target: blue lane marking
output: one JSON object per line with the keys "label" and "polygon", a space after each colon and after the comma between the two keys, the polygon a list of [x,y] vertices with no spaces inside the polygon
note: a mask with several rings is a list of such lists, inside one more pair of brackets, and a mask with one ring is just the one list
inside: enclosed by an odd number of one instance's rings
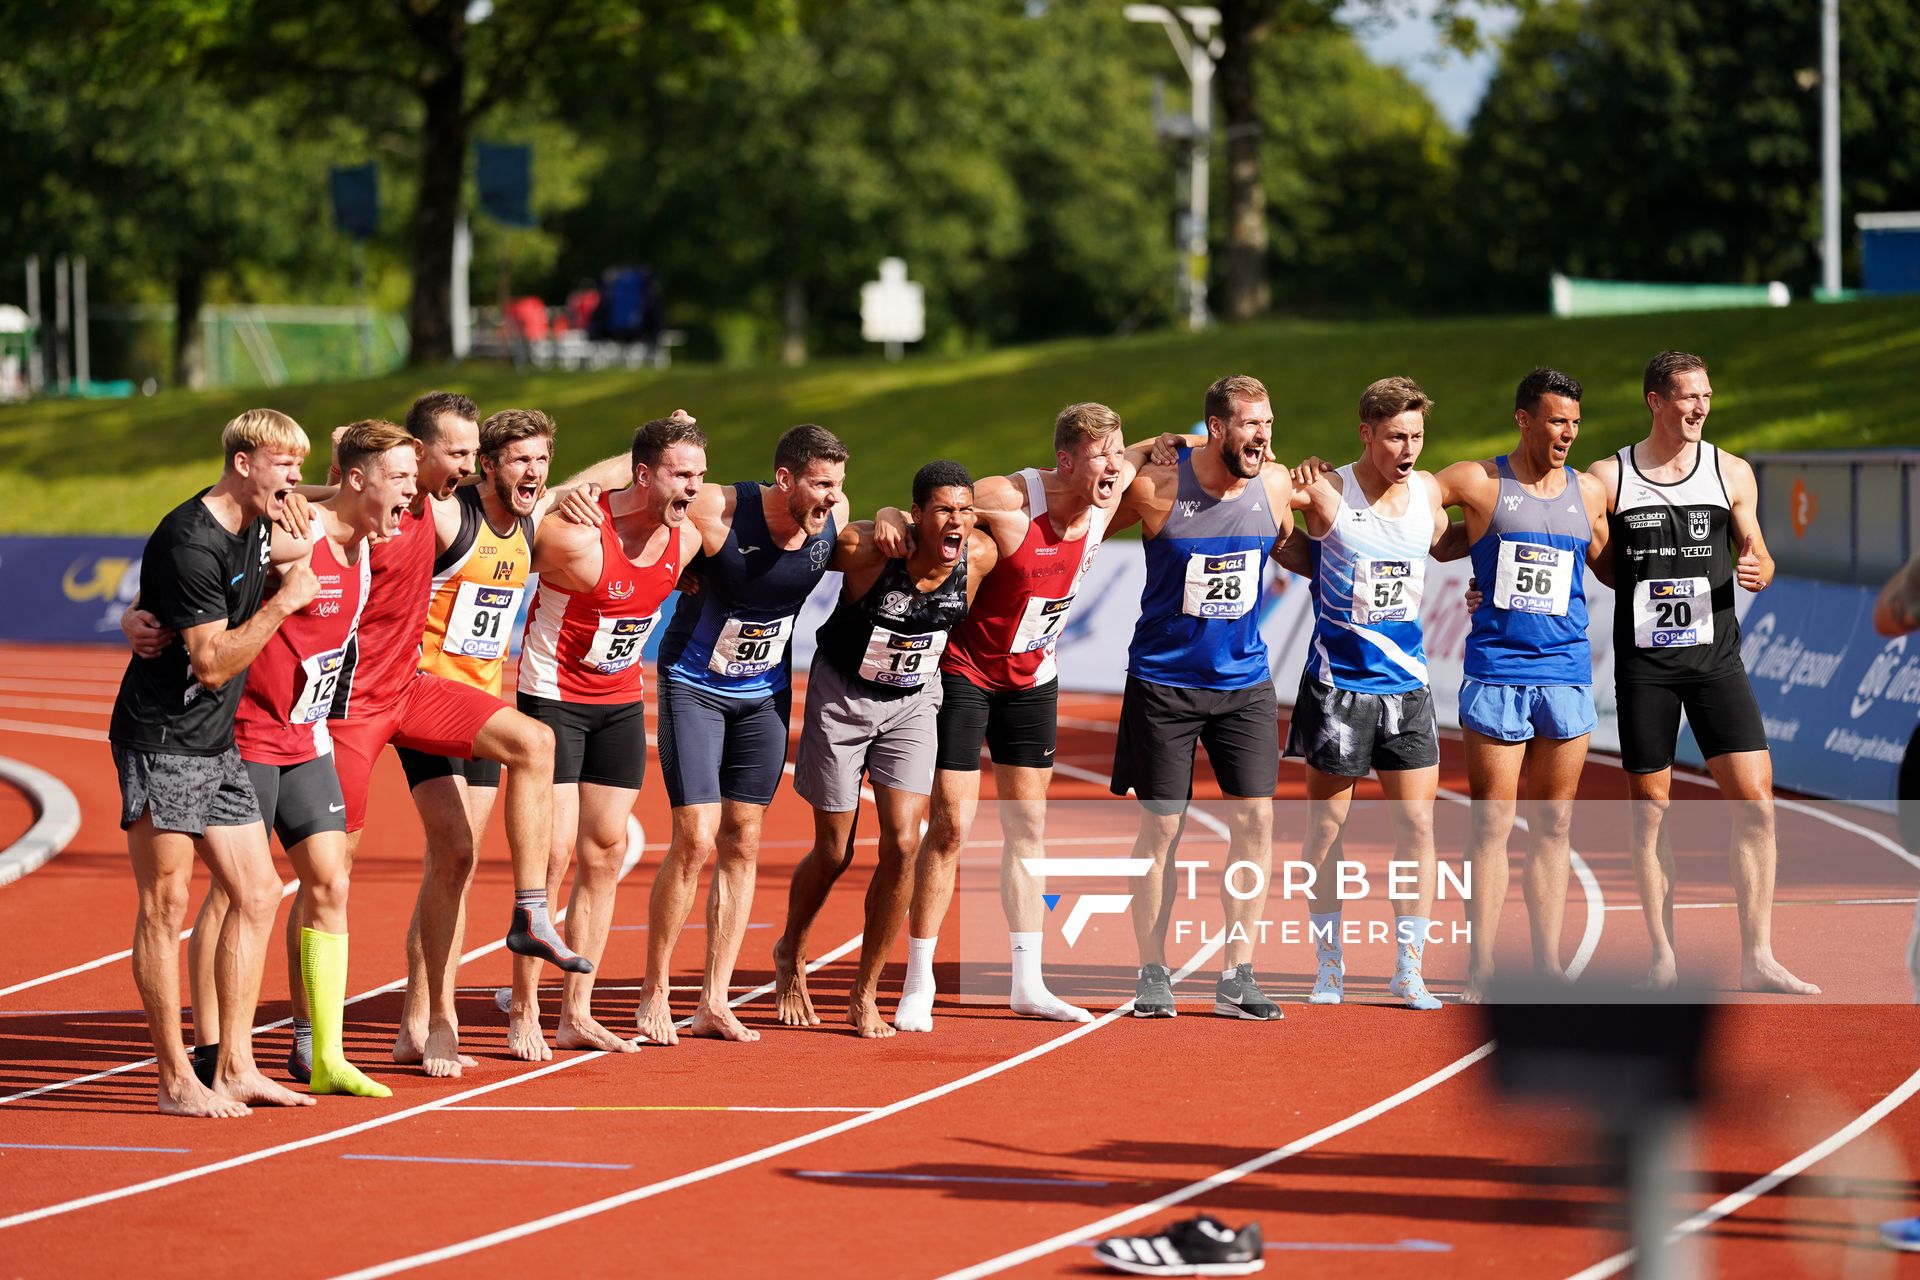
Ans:
{"label": "blue lane marking", "polygon": [[795,1170],[794,1176],[819,1179],[843,1179],[924,1183],[955,1183],[1034,1186],[1078,1186],[1103,1187],[1111,1185],[1108,1181],[1059,1178],[1036,1178],[966,1175],[920,1174],[855,1171]]}
{"label": "blue lane marking", "polygon": [[129,1153],[159,1153],[182,1154],[191,1152],[189,1148],[104,1145],[54,1144],[15,1142],[0,1142],[0,1148],[39,1150],[114,1152]]}
{"label": "blue lane marking", "polygon": [[367,1154],[342,1154],[341,1159],[349,1160],[499,1166],[604,1170],[627,1170],[633,1167],[630,1163],[613,1163],[446,1157]]}

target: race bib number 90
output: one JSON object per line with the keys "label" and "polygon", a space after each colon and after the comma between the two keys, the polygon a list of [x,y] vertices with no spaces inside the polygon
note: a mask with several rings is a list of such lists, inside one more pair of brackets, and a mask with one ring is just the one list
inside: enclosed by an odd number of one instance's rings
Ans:
{"label": "race bib number 90", "polygon": [[1579,571],[1571,551],[1518,540],[1504,540],[1499,543],[1493,602],[1497,608],[1525,613],[1560,616],[1568,612],[1573,575]]}
{"label": "race bib number 90", "polygon": [[1032,597],[1027,603],[1009,649],[1010,654],[1022,654],[1050,647],[1057,639],[1065,625],[1074,597],[1070,595],[1059,598]]}
{"label": "race bib number 90", "polygon": [[1709,644],[1714,636],[1710,584],[1704,576],[1674,579],[1648,579],[1636,584],[1633,599],[1634,636],[1636,647],[1650,649],[1674,649]]}
{"label": "race bib number 90", "polygon": [[1358,557],[1353,563],[1352,620],[1359,625],[1411,621],[1417,618],[1424,587],[1425,560]]}
{"label": "race bib number 90", "polygon": [[739,678],[764,674],[782,663],[790,637],[793,618],[752,621],[729,617],[715,641],[708,666],[710,671],[723,676]]}
{"label": "race bib number 90", "polygon": [[1257,602],[1259,590],[1260,553],[1249,550],[1224,554],[1190,553],[1184,584],[1183,611],[1186,615],[1206,619],[1237,619],[1249,613]]}
{"label": "race bib number 90", "polygon": [[487,660],[499,659],[506,654],[512,626],[524,589],[463,582],[459,588],[450,614],[442,647],[444,652]]}
{"label": "race bib number 90", "polygon": [[858,671],[860,677],[873,683],[899,688],[915,688],[934,675],[947,639],[947,633],[900,634],[876,625],[872,631]]}
{"label": "race bib number 90", "polygon": [[335,649],[306,658],[299,668],[300,689],[289,714],[289,723],[293,725],[311,725],[327,718],[344,662],[344,649]]}
{"label": "race bib number 90", "polygon": [[611,675],[626,670],[640,660],[646,637],[654,625],[657,615],[645,617],[603,617],[597,627],[590,647],[580,660],[583,666],[603,674]]}

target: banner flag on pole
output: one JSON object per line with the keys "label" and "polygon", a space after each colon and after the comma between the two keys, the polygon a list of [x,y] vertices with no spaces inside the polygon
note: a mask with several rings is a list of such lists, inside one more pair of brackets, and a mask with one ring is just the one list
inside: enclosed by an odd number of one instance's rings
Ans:
{"label": "banner flag on pole", "polygon": [[354,239],[364,241],[373,237],[377,230],[378,218],[378,185],[377,168],[372,164],[356,166],[335,166],[330,170],[329,185],[337,228]]}
{"label": "banner flag on pole", "polygon": [[481,209],[501,224],[528,229],[535,225],[530,206],[531,173],[530,148],[522,144],[497,144],[478,142],[476,146],[478,192]]}

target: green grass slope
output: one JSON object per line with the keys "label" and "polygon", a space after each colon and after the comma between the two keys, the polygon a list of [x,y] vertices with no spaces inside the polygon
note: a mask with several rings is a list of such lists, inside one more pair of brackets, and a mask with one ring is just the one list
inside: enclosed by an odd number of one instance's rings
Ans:
{"label": "green grass slope", "polygon": [[[1253,373],[1274,393],[1277,455],[1289,463],[1314,452],[1340,461],[1354,452],[1354,407],[1362,387],[1381,375],[1408,373],[1436,397],[1424,465],[1498,452],[1512,439],[1511,395],[1518,378],[1536,364],[1557,365],[1583,381],[1585,422],[1575,461],[1585,463],[1644,432],[1640,371],[1651,354],[1670,346],[1697,351],[1709,361],[1717,394],[1709,437],[1737,452],[1920,444],[1906,398],[1920,377],[1920,298],[1844,305],[1555,321],[1546,317],[1327,324],[1276,322],[1210,332],[1062,342],[959,357],[822,361],[801,370],[682,367],[668,371],[528,374],[490,367],[271,391],[180,393],[127,401],[45,402],[0,408],[0,476],[10,500],[0,507],[0,533],[146,532],[173,504],[217,475],[219,427],[237,411],[262,402],[292,413],[319,442],[334,425],[371,415],[398,418],[416,393],[437,386],[471,393],[484,411],[516,405],[541,407],[559,422],[558,473],[627,447],[633,427],[678,406],[694,411],[711,437],[710,477],[717,481],[769,475],[772,443],[787,425],[814,420],[839,433],[853,449],[848,486],[857,512],[904,499],[912,471],[932,457],[954,457],[983,474],[1050,462],[1050,423],[1059,406],[1082,399],[1104,400],[1123,414],[1129,439],[1194,423],[1206,384],[1224,373]],[[317,458],[307,465],[310,480],[325,473]]]}

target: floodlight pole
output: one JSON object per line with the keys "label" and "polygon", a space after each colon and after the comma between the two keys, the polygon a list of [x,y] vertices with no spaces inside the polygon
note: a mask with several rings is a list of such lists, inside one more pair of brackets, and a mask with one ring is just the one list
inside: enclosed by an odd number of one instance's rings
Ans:
{"label": "floodlight pole", "polygon": [[1841,288],[1840,133],[1839,0],[1822,0],[1822,60],[1821,65],[1822,123],[1822,227],[1823,286],[1830,295],[1837,295]]}
{"label": "floodlight pole", "polygon": [[1211,86],[1216,60],[1224,50],[1223,42],[1214,33],[1223,20],[1217,8],[1184,5],[1175,10],[1156,4],[1127,4],[1122,11],[1128,21],[1160,25],[1167,33],[1189,77],[1191,86],[1190,131],[1186,139],[1189,159],[1188,209],[1182,242],[1183,259],[1178,279],[1188,299],[1188,321],[1190,330],[1201,331],[1209,326],[1208,289],[1209,148],[1211,128]]}

